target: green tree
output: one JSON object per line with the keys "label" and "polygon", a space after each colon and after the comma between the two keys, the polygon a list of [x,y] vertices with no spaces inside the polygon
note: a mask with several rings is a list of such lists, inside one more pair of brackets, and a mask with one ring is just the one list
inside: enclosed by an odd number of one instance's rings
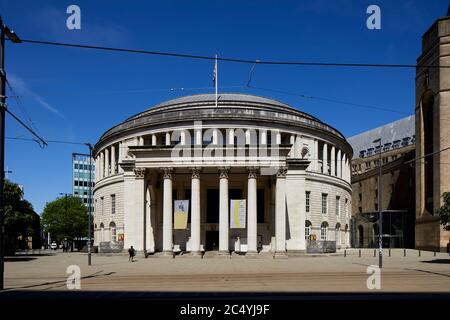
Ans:
{"label": "green tree", "polygon": [[88,215],[86,207],[78,197],[67,196],[56,199],[56,200],[48,203],[47,202],[42,214],[42,224],[46,232],[50,232],[53,238],[60,242],[66,238],[68,241],[72,242],[75,238],[87,236],[88,226]]}
{"label": "green tree", "polygon": [[450,230],[450,192],[446,192],[442,195],[444,202],[444,204],[439,208],[438,212],[440,216],[441,223],[443,226],[445,230]]}
{"label": "green tree", "polygon": [[40,216],[34,212],[31,203],[23,199],[23,191],[18,185],[7,180],[5,180],[4,189],[4,217],[5,233],[7,237],[6,250],[9,254],[13,254],[16,249],[27,247],[27,238],[31,236],[33,238],[35,245],[40,245]]}

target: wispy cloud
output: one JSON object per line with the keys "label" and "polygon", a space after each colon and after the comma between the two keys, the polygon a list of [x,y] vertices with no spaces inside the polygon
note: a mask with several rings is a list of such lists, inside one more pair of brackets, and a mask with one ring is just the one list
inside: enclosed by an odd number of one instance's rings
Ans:
{"label": "wispy cloud", "polygon": [[38,12],[33,12],[29,20],[40,27],[36,31],[42,34],[43,37],[57,39],[61,41],[69,42],[86,43],[104,45],[122,45],[127,42],[131,35],[127,28],[109,21],[104,21],[98,18],[92,20],[92,12],[85,11],[81,6],[81,30],[69,30],[66,26],[66,20],[69,14],[66,14],[64,5],[58,8],[48,7],[42,7]]}
{"label": "wispy cloud", "polygon": [[23,79],[13,74],[8,74],[8,81],[11,85],[15,92],[20,96],[25,95],[23,96],[28,96],[35,100],[40,106],[49,111],[61,117],[61,118],[65,118],[63,114],[60,113],[58,109],[49,104],[45,99],[35,92],[29,88],[29,87]]}

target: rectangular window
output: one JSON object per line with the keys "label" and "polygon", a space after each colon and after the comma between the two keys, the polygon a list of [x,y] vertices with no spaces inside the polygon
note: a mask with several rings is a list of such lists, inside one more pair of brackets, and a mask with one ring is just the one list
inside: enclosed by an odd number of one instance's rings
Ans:
{"label": "rectangular window", "polygon": [[116,198],[115,194],[112,194],[111,197],[111,214],[115,214],[116,206]]}
{"label": "rectangular window", "polygon": [[346,197],[345,202],[345,209],[344,207],[345,211],[345,216],[348,217],[348,200]]}
{"label": "rectangular window", "polygon": [[326,214],[328,213],[327,202],[328,194],[322,193],[322,214]]}
{"label": "rectangular window", "polygon": [[306,203],[305,201],[306,205],[305,209],[308,214],[310,211],[310,196],[311,192],[310,191],[306,191]]}
{"label": "rectangular window", "polygon": [[104,197],[101,197],[100,199],[101,213],[103,216],[104,212]]}
{"label": "rectangular window", "polygon": [[340,216],[340,196],[336,196],[336,211],[335,209],[336,215]]}

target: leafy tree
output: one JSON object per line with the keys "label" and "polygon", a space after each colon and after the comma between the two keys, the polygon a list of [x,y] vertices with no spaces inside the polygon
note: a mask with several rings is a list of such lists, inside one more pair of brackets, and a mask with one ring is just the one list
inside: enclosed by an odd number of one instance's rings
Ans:
{"label": "leafy tree", "polygon": [[438,212],[440,216],[441,223],[443,226],[445,230],[450,230],[450,192],[444,192],[442,196],[444,200],[444,203],[438,211]]}
{"label": "leafy tree", "polygon": [[60,242],[66,238],[71,242],[77,237],[84,237],[87,235],[88,223],[88,216],[87,209],[79,197],[66,196],[51,202],[47,203],[43,211],[42,218],[42,223],[45,231],[51,233],[53,238]]}
{"label": "leafy tree", "polygon": [[[24,248],[27,246],[26,241],[29,236],[33,237],[35,243],[39,244],[39,241],[35,241],[36,239],[40,239],[40,216],[34,212],[32,205],[28,201],[23,199],[23,191],[18,185],[7,180],[5,180],[4,189],[4,218],[5,232],[7,236],[7,240],[6,249],[8,254],[12,254],[18,248]],[[17,239],[22,238],[22,243]]]}

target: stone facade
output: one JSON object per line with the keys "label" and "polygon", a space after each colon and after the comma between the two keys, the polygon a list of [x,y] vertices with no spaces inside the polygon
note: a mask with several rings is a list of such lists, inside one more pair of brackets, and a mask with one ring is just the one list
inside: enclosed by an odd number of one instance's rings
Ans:
{"label": "stone facade", "polygon": [[[148,253],[162,252],[167,254],[186,253],[201,255],[204,251],[213,250],[226,254],[234,251],[247,253],[270,252],[283,255],[287,252],[306,252],[306,239],[315,234],[318,240],[336,241],[337,248],[349,246],[349,219],[351,214],[350,163],[353,151],[340,132],[317,119],[277,101],[256,96],[237,94],[221,94],[216,108],[214,95],[207,94],[184,97],[165,102],[128,119],[107,131],[95,146],[96,174],[97,179],[94,190],[95,213],[94,217],[95,245],[107,241],[123,241],[125,250],[132,245],[136,250]],[[246,199],[246,227],[241,229],[230,228],[230,199]],[[187,229],[174,229],[173,200],[189,200],[189,218]]]}
{"label": "stone facade", "polygon": [[444,251],[450,239],[450,232],[443,230],[437,211],[442,204],[442,193],[450,191],[450,151],[442,151],[450,146],[450,69],[431,67],[429,66],[450,66],[450,15],[437,20],[422,37],[422,53],[417,61],[416,78],[416,148],[416,247],[420,249],[440,250]]}

